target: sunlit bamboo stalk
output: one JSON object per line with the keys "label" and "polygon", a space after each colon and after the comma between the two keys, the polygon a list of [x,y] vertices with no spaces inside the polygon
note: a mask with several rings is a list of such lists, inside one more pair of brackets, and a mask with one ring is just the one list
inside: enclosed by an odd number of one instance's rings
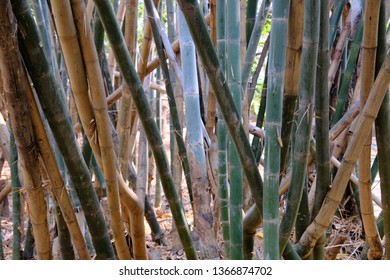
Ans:
{"label": "sunlit bamboo stalk", "polygon": [[[370,170],[371,164],[371,149],[372,137],[367,137],[358,161],[358,166],[359,188],[362,218],[366,235],[367,242],[369,243],[370,247],[368,254],[368,259],[381,259],[383,249],[376,225],[375,220],[374,211],[372,203]],[[362,61],[361,80],[360,103],[360,107],[363,108],[366,102],[375,79],[375,70],[376,50],[378,42],[378,28],[380,5],[381,1],[373,0],[367,0],[365,5],[364,18],[364,27],[362,43]]]}

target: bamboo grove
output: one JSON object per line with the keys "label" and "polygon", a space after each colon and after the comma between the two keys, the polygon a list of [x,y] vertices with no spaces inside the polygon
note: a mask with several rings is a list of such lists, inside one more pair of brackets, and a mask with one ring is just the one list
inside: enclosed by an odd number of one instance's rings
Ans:
{"label": "bamboo grove", "polygon": [[[7,243],[3,227],[0,242],[0,259],[105,259],[158,259],[167,257],[155,253],[153,248],[164,247],[175,254],[182,250],[186,259],[342,259],[343,254],[355,259],[390,259],[390,120],[389,84],[390,80],[390,2],[385,0],[110,0],[0,0],[0,85],[1,101],[0,128],[1,156],[0,215],[3,221],[11,221],[12,241]],[[355,245],[349,252],[347,243]]]}

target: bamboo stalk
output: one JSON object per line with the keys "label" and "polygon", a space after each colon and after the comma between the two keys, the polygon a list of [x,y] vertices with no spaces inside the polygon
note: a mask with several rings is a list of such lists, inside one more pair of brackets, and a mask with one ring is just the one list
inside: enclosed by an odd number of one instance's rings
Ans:
{"label": "bamboo stalk", "polygon": [[241,75],[242,81],[242,91],[244,96],[243,99],[243,112],[246,114],[249,110],[251,98],[250,100],[248,95],[249,83],[249,79],[251,72],[253,63],[257,49],[259,40],[261,36],[271,3],[271,0],[263,1],[257,14],[256,19],[252,33],[250,39],[248,37],[248,44],[244,62],[243,63],[242,71]]}
{"label": "bamboo stalk", "polygon": [[314,98],[316,87],[316,75],[318,48],[319,41],[320,15],[320,3],[317,1],[306,1],[304,5],[305,12],[302,51],[302,64],[306,67],[301,67],[299,91],[299,97],[298,114],[292,154],[292,160],[294,163],[292,166],[292,179],[288,194],[286,210],[281,222],[280,229],[280,252],[282,253],[285,247],[297,218],[299,207],[302,201],[302,196],[307,175],[307,161],[309,153],[309,149],[311,134],[311,128],[314,106]]}
{"label": "bamboo stalk", "polygon": [[333,51],[332,59],[332,63],[329,67],[328,74],[328,90],[329,92],[334,82],[342,57],[343,51],[345,50],[345,46],[349,35],[351,31],[351,10],[349,10],[348,17],[344,25],[341,33],[339,37],[336,45]]}
{"label": "bamboo stalk", "polygon": [[186,109],[186,126],[191,129],[187,130],[188,150],[188,158],[190,165],[191,177],[193,181],[194,214],[195,222],[195,227],[200,239],[206,258],[210,259],[215,259],[219,257],[217,241],[213,232],[213,228],[212,209],[210,203],[210,197],[207,191],[209,184],[207,176],[205,153],[203,143],[202,122],[200,114],[199,94],[198,81],[196,66],[195,47],[191,37],[182,12],[178,10],[179,39],[182,51],[181,54],[182,68],[184,76],[183,87],[184,98]]}
{"label": "bamboo stalk", "polygon": [[[129,145],[131,130],[131,113],[132,115],[131,109],[132,105],[131,98],[131,94],[128,88],[124,82],[122,96],[118,113],[118,119],[117,128],[119,139],[119,149],[118,156],[120,168],[123,178],[127,178],[127,166],[130,156]],[[135,63],[136,47],[137,42],[136,38],[137,33],[138,5],[138,0],[127,0],[126,3],[126,16],[125,20],[126,25],[125,34],[125,39],[127,47],[133,63]]]}
{"label": "bamboo stalk", "polygon": [[265,126],[266,134],[264,156],[265,160],[264,167],[264,189],[263,194],[264,200],[263,209],[264,253],[265,259],[280,259],[279,240],[274,236],[279,236],[279,198],[278,191],[280,171],[281,149],[282,145],[281,141],[282,115],[282,103],[284,79],[284,71],[286,63],[286,52],[284,46],[287,41],[287,33],[288,13],[290,1],[286,1],[279,1],[275,2],[272,10],[272,27],[273,31],[270,36],[269,64],[268,75],[268,92],[273,93],[267,96],[266,105],[266,109]]}
{"label": "bamboo stalk", "polygon": [[247,0],[246,13],[246,38],[247,44],[249,44],[255,25],[256,17],[257,5],[258,1],[256,0],[249,0],[248,2]]}
{"label": "bamboo stalk", "polygon": [[[241,50],[240,37],[240,1],[230,1],[226,3],[227,14],[226,25],[226,55],[228,59],[226,61],[227,76],[226,74],[227,81],[239,118],[242,116],[241,85],[241,61],[240,56]],[[230,186],[230,211],[229,216],[230,224],[235,226],[230,226],[230,258],[236,260],[243,259],[242,244],[242,218],[243,196],[243,178],[242,169],[235,146],[229,138],[228,152],[229,150],[228,159],[228,170]]]}
{"label": "bamboo stalk", "polygon": [[[96,120],[97,139],[101,154],[102,168],[106,182],[108,203],[110,212],[113,232],[116,243],[117,254],[120,259],[130,259],[130,253],[125,239],[122,222],[122,216],[120,210],[119,192],[116,166],[117,162],[113,144],[113,140],[111,134],[110,120],[108,114],[105,98],[104,86],[97,54],[90,25],[86,21],[86,7],[83,0],[72,0],[71,2],[75,21],[79,36],[80,47],[83,57],[90,88],[90,92],[91,104],[93,108]],[[146,247],[141,254],[146,259]],[[143,227],[135,229],[143,233]],[[142,238],[136,241],[142,243]]]}
{"label": "bamboo stalk", "polygon": [[39,165],[38,158],[38,151],[35,142],[30,114],[26,98],[26,86],[27,80],[24,74],[24,67],[20,55],[18,51],[19,47],[16,34],[17,30],[17,22],[11,6],[10,1],[2,0],[0,4],[3,8],[0,11],[0,70],[3,82],[3,95],[5,104],[8,110],[15,138],[15,142],[19,156],[19,162],[23,175],[23,181],[26,191],[28,208],[34,231],[35,243],[38,258],[43,260],[51,258],[51,249],[46,211],[47,211],[45,199],[43,190],[41,186],[41,177],[37,169]]}
{"label": "bamboo stalk", "polygon": [[286,63],[283,94],[283,121],[281,135],[283,145],[281,149],[281,173],[285,173],[287,168],[287,160],[292,127],[298,94],[300,77],[301,59],[302,48],[304,8],[304,1],[292,0],[291,2],[288,20],[288,32],[286,56]]}
{"label": "bamboo stalk", "polygon": [[[229,185],[227,171],[227,129],[220,109],[219,107],[217,114],[218,119],[217,126],[218,159],[218,180],[219,186],[220,208],[220,218],[222,230],[222,235],[224,242],[224,259],[230,259],[230,232],[229,211],[230,207],[229,198]],[[216,4],[217,6],[216,16],[217,34],[217,52],[221,67],[221,71],[226,72],[226,21],[225,16],[226,4],[226,0],[217,0]]]}
{"label": "bamboo stalk", "polygon": [[[311,213],[310,221],[316,216],[322,204],[331,183],[330,171],[329,146],[329,99],[328,86],[330,85],[325,82],[328,75],[329,67],[329,10],[329,0],[321,0],[320,14],[319,17],[320,24],[318,53],[316,73],[315,107],[315,129],[316,151],[316,168],[317,172],[316,177],[316,187],[314,195],[314,204]],[[325,235],[317,242],[313,255],[313,259],[324,259],[324,247]]]}
{"label": "bamboo stalk", "polygon": [[[21,45],[21,51],[31,77],[37,90],[37,94],[54,136],[65,162],[69,172],[70,178],[75,185],[77,193],[85,213],[88,225],[97,254],[97,259],[114,259],[114,253],[111,242],[108,237],[103,215],[95,192],[91,181],[89,171],[81,155],[72,127],[69,121],[69,113],[64,103],[62,87],[58,86],[54,75],[51,71],[48,61],[39,45],[39,36],[33,19],[29,11],[27,1],[19,0],[21,1],[12,1],[13,8],[18,19],[19,25],[21,29],[27,31],[20,37]],[[37,60],[41,63],[32,63]]]}
{"label": "bamboo stalk", "polygon": [[296,246],[297,251],[301,256],[305,256],[311,251],[317,240],[332,221],[333,216],[344,193],[349,177],[353,170],[356,162],[362,149],[379,109],[389,85],[390,75],[390,54],[388,53],[370,92],[367,102],[358,120],[356,129],[345,153],[340,167],[333,181],[332,188],[328,193],[318,214],[302,236],[299,242]]}
{"label": "bamboo stalk", "polygon": [[[370,247],[368,254],[368,259],[382,259],[382,246],[375,221],[374,211],[372,203],[370,167],[371,167],[371,149],[372,137],[367,137],[358,161],[359,188],[362,218],[366,235],[367,242],[369,243]],[[380,5],[380,1],[367,0],[365,5],[364,18],[364,29],[362,43],[362,61],[361,80],[360,103],[360,107],[363,108],[366,102],[375,78],[375,67],[376,51],[378,40],[378,28]]]}
{"label": "bamboo stalk", "polygon": [[345,0],[335,0],[334,3],[332,14],[329,20],[329,49],[331,49],[335,39],[338,26],[342,13],[342,12],[347,1]]}
{"label": "bamboo stalk", "polygon": [[[125,3],[127,1],[123,0],[118,0],[118,7],[116,11],[116,18],[120,27],[122,27],[124,20],[126,8]],[[108,62],[110,77],[113,84],[114,86],[114,79],[116,64],[115,57],[112,50],[110,50],[108,57]]]}
{"label": "bamboo stalk", "polygon": [[144,128],[152,151],[155,158],[157,167],[163,184],[164,191],[171,209],[174,220],[177,226],[182,243],[188,259],[196,259],[197,257],[190,234],[188,226],[186,222],[183,210],[173,182],[172,177],[169,171],[167,159],[162,144],[162,140],[152,116],[151,110],[143,89],[140,79],[137,75],[128,53],[123,42],[123,38],[118,25],[114,19],[115,17],[110,3],[106,0],[93,0],[101,18],[118,63],[118,65],[125,80],[130,89],[134,101],[141,121]]}
{"label": "bamboo stalk", "polygon": [[21,214],[21,198],[20,193],[21,185],[19,180],[18,171],[18,155],[14,137],[13,133],[11,130],[10,139],[10,170],[11,174],[12,196],[12,200],[13,204],[12,208],[13,230],[12,256],[12,260],[21,260],[21,251],[22,233],[23,231],[21,226],[22,222]]}

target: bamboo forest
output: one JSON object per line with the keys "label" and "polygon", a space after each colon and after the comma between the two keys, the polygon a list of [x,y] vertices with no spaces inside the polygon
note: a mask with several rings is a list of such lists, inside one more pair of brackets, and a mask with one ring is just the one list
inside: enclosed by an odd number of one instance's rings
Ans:
{"label": "bamboo forest", "polygon": [[390,0],[0,0],[0,260],[365,260],[390,260]]}

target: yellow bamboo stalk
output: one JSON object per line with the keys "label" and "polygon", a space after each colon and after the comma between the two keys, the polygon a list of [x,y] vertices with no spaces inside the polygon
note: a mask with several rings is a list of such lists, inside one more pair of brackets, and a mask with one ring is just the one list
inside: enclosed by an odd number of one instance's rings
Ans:
{"label": "yellow bamboo stalk", "polygon": [[342,160],[340,167],[332,184],[332,187],[328,193],[318,214],[310,225],[303,234],[297,245],[297,250],[302,256],[306,256],[310,253],[318,239],[330,224],[333,220],[333,216],[344,194],[348,181],[353,170],[367,138],[370,134],[370,131],[381,104],[389,86],[390,76],[390,53],[388,53],[379,73],[374,83],[365,106],[358,120],[355,133],[354,133]]}
{"label": "yellow bamboo stalk", "polygon": [[[119,140],[119,150],[118,155],[120,167],[120,170],[125,181],[127,177],[127,166],[129,158],[129,141],[131,130],[131,118],[132,110],[131,93],[125,82],[123,86],[122,96],[120,104],[120,108],[118,114],[118,120],[117,129]],[[135,64],[135,54],[136,44],[137,26],[138,0],[126,0],[126,18],[125,41],[132,60]]]}
{"label": "yellow bamboo stalk", "polygon": [[[361,212],[363,222],[367,240],[370,247],[368,254],[369,259],[382,259],[383,250],[378,231],[372,202],[371,181],[370,169],[371,165],[371,148],[372,138],[370,134],[366,139],[362,152],[359,157],[358,165],[359,185]],[[380,5],[381,1],[373,0],[367,0],[364,13],[364,27],[362,43],[362,61],[361,80],[360,103],[361,109],[365,105],[374,81],[375,73],[375,64],[376,58],[377,40]]]}
{"label": "yellow bamboo stalk", "polygon": [[[111,49],[108,56],[108,62],[110,77],[113,84],[114,86],[114,77],[116,65],[115,58],[114,54],[112,49]],[[122,27],[123,21],[124,21],[125,11],[125,0],[119,0],[119,3],[117,13],[117,20],[120,27]]]}
{"label": "yellow bamboo stalk", "polygon": [[[208,135],[212,136],[213,138],[214,132],[216,113],[216,99],[215,94],[212,88],[210,86],[209,90],[207,106],[207,111],[206,128]],[[213,41],[215,47],[216,45],[216,0],[211,0],[210,3],[210,35]],[[241,34],[245,34],[246,33],[241,30]],[[245,48],[246,46],[246,42],[244,42],[245,44]],[[244,39],[246,38],[243,35]],[[242,22],[244,22],[243,19]]]}
{"label": "yellow bamboo stalk", "polygon": [[[113,140],[111,134],[110,119],[108,113],[107,105],[105,99],[104,84],[99,63],[98,56],[94,42],[93,35],[90,25],[86,21],[86,9],[84,0],[72,0],[71,2],[75,21],[79,36],[80,45],[89,82],[91,103],[96,117],[97,135],[97,141],[99,141],[103,171],[106,180],[108,204],[110,212],[113,232],[116,244],[117,255],[121,259],[130,259],[130,253],[126,241],[123,228],[118,186],[117,171],[116,167],[117,161],[114,149]],[[143,228],[137,230],[143,231]]]}
{"label": "yellow bamboo stalk", "polygon": [[90,255],[74,212],[72,204],[56,162],[55,156],[52,150],[44,125],[40,116],[39,110],[31,88],[30,84],[26,82],[26,94],[31,114],[31,118],[37,145],[39,149],[39,153],[43,163],[44,168],[51,183],[50,186],[52,192],[61,210],[64,219],[68,228],[75,248],[78,253],[81,260],[90,260]]}
{"label": "yellow bamboo stalk", "polygon": [[329,68],[328,73],[328,91],[330,92],[332,85],[333,84],[340,64],[343,51],[349,35],[351,31],[351,11],[350,9],[341,33],[333,53],[332,62]]}

